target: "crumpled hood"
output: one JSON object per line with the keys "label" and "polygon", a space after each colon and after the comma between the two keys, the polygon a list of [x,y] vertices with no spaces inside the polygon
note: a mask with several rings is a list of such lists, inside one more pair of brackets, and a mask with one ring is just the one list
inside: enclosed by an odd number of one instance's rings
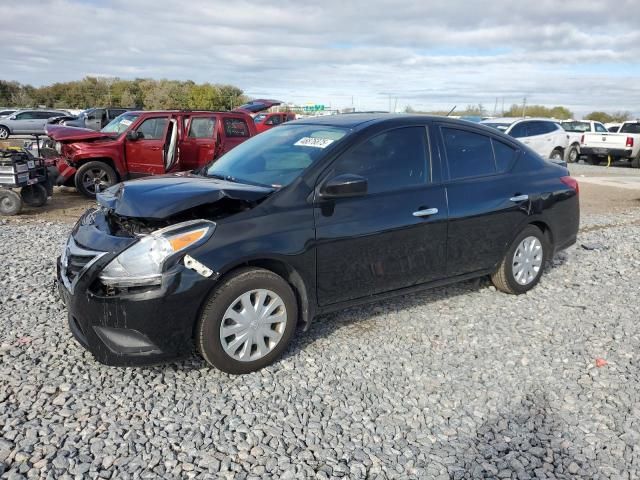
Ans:
{"label": "crumpled hood", "polygon": [[109,133],[97,132],[88,128],[73,127],[61,125],[50,124],[45,126],[45,131],[48,136],[55,141],[63,142],[67,142],[91,140],[101,139],[105,138],[110,139],[116,138],[118,134],[114,133]]}
{"label": "crumpled hood", "polygon": [[189,173],[182,172],[173,174],[147,177],[118,184],[97,195],[97,200],[100,205],[109,209],[119,216],[160,220],[201,205],[212,204],[225,198],[249,202],[256,202],[271,194],[274,190],[267,187],[254,186],[199,176]]}

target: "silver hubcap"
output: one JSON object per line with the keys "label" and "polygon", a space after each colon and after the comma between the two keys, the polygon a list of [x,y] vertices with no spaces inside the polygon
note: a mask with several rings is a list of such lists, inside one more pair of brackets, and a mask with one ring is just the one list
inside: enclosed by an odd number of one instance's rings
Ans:
{"label": "silver hubcap", "polygon": [[541,268],[543,259],[543,252],[542,245],[538,238],[530,235],[520,242],[514,254],[513,259],[512,268],[514,279],[521,285],[527,285],[533,281],[537,276]]}
{"label": "silver hubcap", "polygon": [[551,159],[556,160],[560,160],[562,159],[562,155],[558,152],[557,151],[552,153]]}
{"label": "silver hubcap", "polygon": [[283,301],[277,294],[268,290],[260,289],[246,292],[231,303],[225,313],[220,326],[220,339],[225,353],[236,360],[243,361],[254,361],[263,357],[273,350],[280,341],[284,333],[287,321],[287,312]]}
{"label": "silver hubcap", "polygon": [[0,139],[4,139],[8,138],[9,134],[8,130],[7,130],[3,128],[1,129],[0,130]]}
{"label": "silver hubcap", "polygon": [[86,190],[92,193],[98,193],[104,190],[112,185],[113,183],[109,176],[107,172],[99,168],[88,170],[84,175],[82,183]]}
{"label": "silver hubcap", "polygon": [[575,148],[571,150],[569,155],[569,159],[571,162],[575,162],[577,160],[578,154],[578,152]]}

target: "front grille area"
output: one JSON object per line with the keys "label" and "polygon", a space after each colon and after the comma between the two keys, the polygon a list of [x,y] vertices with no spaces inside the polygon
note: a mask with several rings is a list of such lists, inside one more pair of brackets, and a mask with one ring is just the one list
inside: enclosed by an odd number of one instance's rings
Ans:
{"label": "front grille area", "polygon": [[68,241],[63,251],[61,259],[61,276],[65,286],[69,291],[73,293],[76,283],[95,261],[96,261],[107,252],[92,251],[78,246],[72,237],[69,237]]}

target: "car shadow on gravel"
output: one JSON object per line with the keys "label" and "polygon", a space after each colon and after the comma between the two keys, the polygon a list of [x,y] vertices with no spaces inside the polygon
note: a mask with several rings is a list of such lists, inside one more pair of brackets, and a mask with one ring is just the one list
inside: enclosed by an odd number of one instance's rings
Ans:
{"label": "car shadow on gravel", "polygon": [[453,438],[440,446],[434,445],[436,451],[440,449],[450,450],[454,445],[456,462],[448,467],[450,478],[456,479],[469,478],[593,478],[597,473],[596,465],[584,456],[572,437],[572,433],[566,431],[566,424],[552,409],[543,394],[527,395],[509,409],[494,416],[480,426],[473,438]]}

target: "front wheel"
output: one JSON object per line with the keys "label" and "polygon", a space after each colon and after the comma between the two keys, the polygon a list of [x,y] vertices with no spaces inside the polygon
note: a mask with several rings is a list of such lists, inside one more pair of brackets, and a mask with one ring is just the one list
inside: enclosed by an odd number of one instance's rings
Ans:
{"label": "front wheel", "polygon": [[0,188],[0,215],[11,216],[18,214],[22,208],[22,201],[19,195],[15,191],[8,189],[4,188]]}
{"label": "front wheel", "polygon": [[3,126],[0,126],[0,140],[5,140],[9,138],[10,134],[10,132],[8,128]]}
{"label": "front wheel", "polygon": [[112,167],[105,163],[100,161],[92,161],[83,165],[76,171],[75,178],[75,185],[78,191],[88,198],[95,198],[97,194],[105,190],[111,186],[117,183],[117,177],[116,173]]}
{"label": "front wheel", "polygon": [[545,264],[551,252],[551,245],[542,231],[537,226],[529,225],[521,232],[510,247],[495,273],[491,277],[492,281],[499,290],[512,294],[522,294],[533,288],[539,282]]}
{"label": "front wheel", "polygon": [[298,311],[296,297],[290,286],[283,278],[268,270],[257,268],[242,268],[230,275],[214,292],[208,301],[201,316],[196,333],[196,346],[207,363],[227,373],[234,374],[244,374],[258,370],[272,363],[279,357],[286,348],[294,334],[297,323]]}

